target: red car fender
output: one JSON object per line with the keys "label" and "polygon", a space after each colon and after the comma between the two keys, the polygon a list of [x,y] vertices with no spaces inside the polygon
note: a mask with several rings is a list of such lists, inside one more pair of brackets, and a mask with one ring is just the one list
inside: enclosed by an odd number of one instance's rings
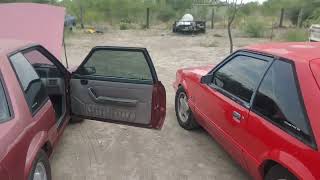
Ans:
{"label": "red car fender", "polygon": [[25,179],[28,179],[29,174],[32,168],[33,163],[40,149],[44,146],[48,139],[47,132],[43,131],[41,131],[37,133],[32,140],[29,146],[26,157],[26,161],[24,174]]}
{"label": "red car fender", "polygon": [[[266,162],[270,160],[277,162],[277,163],[286,168],[297,177],[302,180],[316,180],[316,179],[308,169],[297,159],[293,156],[283,151],[275,150],[273,150],[267,154],[262,162]],[[265,163],[262,163],[262,167],[264,164]],[[259,168],[262,169],[263,167]],[[264,171],[259,171],[262,172]]]}
{"label": "red car fender", "polygon": [[185,91],[188,96],[190,95],[187,81],[186,80],[186,76],[185,71],[184,73],[182,69],[181,71],[177,72],[179,73],[179,85],[183,87]]}
{"label": "red car fender", "polygon": [[8,173],[7,170],[8,169],[6,169],[1,166],[0,167],[0,179],[6,180],[10,180],[11,178]]}
{"label": "red car fender", "polygon": [[188,84],[183,77],[183,80],[180,84],[184,89],[187,95],[189,96],[190,95],[189,91]]}

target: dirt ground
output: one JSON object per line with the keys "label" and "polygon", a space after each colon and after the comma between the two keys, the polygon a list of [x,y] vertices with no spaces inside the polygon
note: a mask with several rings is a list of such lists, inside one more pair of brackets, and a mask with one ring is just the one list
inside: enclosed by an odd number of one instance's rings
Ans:
{"label": "dirt ground", "polygon": [[[82,123],[69,125],[66,130],[51,160],[53,180],[94,180],[117,179],[144,179],[148,180],[177,179],[215,179],[220,180],[249,179],[249,177],[204,130],[190,131],[183,130],[177,123],[174,110],[174,97],[175,93],[172,86],[177,68],[219,63],[228,53],[228,39],[224,30],[209,31],[206,35],[175,35],[170,32],[165,32],[161,30],[137,31],[113,31],[100,35],[91,35],[80,33],[68,37],[66,41],[68,58],[71,65],[78,65],[84,58],[93,46],[101,45],[116,46],[146,47],[151,55],[159,78],[165,85],[167,93],[167,114],[164,126],[161,131],[156,131],[86,120]],[[263,39],[235,38],[236,49],[249,44],[267,41]]]}

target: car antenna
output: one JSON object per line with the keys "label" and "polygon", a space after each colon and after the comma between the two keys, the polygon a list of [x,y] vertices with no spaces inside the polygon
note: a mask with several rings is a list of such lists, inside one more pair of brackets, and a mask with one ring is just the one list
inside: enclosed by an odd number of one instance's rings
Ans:
{"label": "car antenna", "polygon": [[67,56],[67,52],[65,40],[65,36],[63,36],[63,42],[64,52],[66,63],[66,68],[69,68],[69,65]]}

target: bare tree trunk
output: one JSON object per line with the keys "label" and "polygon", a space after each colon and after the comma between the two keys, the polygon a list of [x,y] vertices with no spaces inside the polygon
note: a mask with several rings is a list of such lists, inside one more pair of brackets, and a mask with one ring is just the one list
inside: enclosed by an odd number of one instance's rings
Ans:
{"label": "bare tree trunk", "polygon": [[281,8],[281,11],[279,24],[279,28],[282,28],[283,26],[283,22],[285,9],[283,8]]}
{"label": "bare tree trunk", "polygon": [[226,0],[226,4],[228,4],[228,9],[231,9],[232,10],[232,14],[228,16],[228,22],[227,27],[229,39],[230,45],[230,54],[233,53],[233,45],[234,47],[232,34],[231,27],[232,29],[232,24],[234,21],[239,8],[239,6],[241,6],[243,2],[243,0],[240,1],[240,4],[238,4],[238,0],[234,0],[230,2],[229,0]]}
{"label": "bare tree trunk", "polygon": [[299,28],[301,28],[303,23],[303,18],[304,10],[302,7],[299,12],[297,24],[298,29]]}
{"label": "bare tree trunk", "polygon": [[228,31],[229,40],[230,44],[230,54],[233,53],[233,39],[231,29],[232,22],[229,22],[227,27]]}
{"label": "bare tree trunk", "polygon": [[146,29],[149,29],[150,24],[149,20],[150,22],[150,8],[147,8],[146,15]]}
{"label": "bare tree trunk", "polygon": [[82,5],[80,3],[80,20],[81,28],[84,29],[84,24],[83,20],[84,10]]}
{"label": "bare tree trunk", "polygon": [[272,21],[271,29],[270,40],[272,41],[273,40],[274,32],[274,23]]}
{"label": "bare tree trunk", "polygon": [[214,29],[214,20],[215,10],[213,6],[212,8],[211,21],[211,29]]}

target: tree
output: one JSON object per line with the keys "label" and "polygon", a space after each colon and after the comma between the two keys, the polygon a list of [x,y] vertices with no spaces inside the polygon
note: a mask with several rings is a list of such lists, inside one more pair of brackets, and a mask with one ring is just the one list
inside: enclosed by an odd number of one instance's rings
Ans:
{"label": "tree", "polygon": [[228,22],[227,26],[228,34],[230,45],[230,54],[233,53],[233,39],[231,29],[233,23],[235,19],[237,13],[239,9],[243,3],[243,0],[226,0],[226,4],[228,11]]}

